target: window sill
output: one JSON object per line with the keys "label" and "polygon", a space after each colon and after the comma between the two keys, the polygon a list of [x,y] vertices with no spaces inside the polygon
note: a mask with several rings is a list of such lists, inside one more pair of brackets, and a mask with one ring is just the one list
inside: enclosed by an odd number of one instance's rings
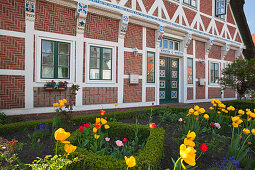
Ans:
{"label": "window sill", "polygon": [[183,2],[182,4],[186,7],[187,7],[194,10],[198,11],[198,8],[194,6],[192,6]]}

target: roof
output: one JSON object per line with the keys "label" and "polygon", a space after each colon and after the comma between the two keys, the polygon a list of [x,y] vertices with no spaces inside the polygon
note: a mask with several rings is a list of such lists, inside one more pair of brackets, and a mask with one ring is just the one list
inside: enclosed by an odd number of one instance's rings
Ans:
{"label": "roof", "polygon": [[255,34],[252,34],[252,38],[254,45],[255,43]]}
{"label": "roof", "polygon": [[244,53],[245,58],[249,59],[250,58],[255,58],[255,48],[254,43],[252,39],[251,33],[247,22],[245,14],[243,8],[245,1],[246,0],[231,0],[230,3],[234,16],[238,26],[240,32],[243,40],[246,47],[247,48],[243,50],[243,55]]}

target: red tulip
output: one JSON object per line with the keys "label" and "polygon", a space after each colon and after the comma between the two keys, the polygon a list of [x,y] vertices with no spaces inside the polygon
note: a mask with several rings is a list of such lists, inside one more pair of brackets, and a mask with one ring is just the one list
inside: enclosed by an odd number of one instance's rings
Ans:
{"label": "red tulip", "polygon": [[123,143],[126,143],[128,139],[126,138],[124,138],[123,141]]}
{"label": "red tulip", "polygon": [[252,145],[252,142],[248,142],[248,145]]}
{"label": "red tulip", "polygon": [[206,152],[207,150],[207,145],[204,143],[203,142],[200,146],[200,148],[202,152]]}
{"label": "red tulip", "polygon": [[80,131],[83,131],[84,130],[84,126],[80,126]]}
{"label": "red tulip", "polygon": [[87,123],[85,124],[84,125],[85,128],[90,128],[90,123]]}
{"label": "red tulip", "polygon": [[214,124],[210,124],[211,127],[214,127]]}
{"label": "red tulip", "polygon": [[154,123],[150,123],[149,126],[151,128],[155,128],[156,126],[156,124]]}
{"label": "red tulip", "polygon": [[105,110],[100,110],[100,114],[103,115],[105,114]]}

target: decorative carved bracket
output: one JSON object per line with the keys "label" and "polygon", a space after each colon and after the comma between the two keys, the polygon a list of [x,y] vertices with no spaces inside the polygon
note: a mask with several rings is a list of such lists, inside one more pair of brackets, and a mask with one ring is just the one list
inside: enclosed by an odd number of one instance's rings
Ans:
{"label": "decorative carved bracket", "polygon": [[122,18],[120,22],[119,33],[119,37],[124,39],[124,38],[126,34],[127,29],[129,21],[129,16],[124,14],[123,13]]}
{"label": "decorative carved bracket", "polygon": [[243,48],[239,48],[235,53],[235,59],[238,59],[241,55],[243,51]]}
{"label": "decorative carved bracket", "polygon": [[163,39],[163,35],[165,31],[165,26],[161,25],[160,26],[156,33],[156,44],[159,45],[161,40]]}
{"label": "decorative carved bracket", "polygon": [[224,60],[229,50],[230,49],[229,44],[225,44],[222,48],[221,46],[221,59]]}
{"label": "decorative carved bracket", "polygon": [[88,4],[86,3],[82,3],[78,2],[77,5],[77,33],[83,34],[84,32],[86,20],[87,15],[88,11]]}
{"label": "decorative carved bracket", "polygon": [[192,34],[189,33],[189,35],[188,33],[184,40],[184,48],[188,48],[191,42],[192,38]]}
{"label": "decorative carved bracket", "polygon": [[25,14],[26,20],[35,21],[35,10],[36,0],[26,0],[25,3]]}
{"label": "decorative carved bracket", "polygon": [[206,44],[206,55],[208,55],[213,45],[213,40],[209,40]]}

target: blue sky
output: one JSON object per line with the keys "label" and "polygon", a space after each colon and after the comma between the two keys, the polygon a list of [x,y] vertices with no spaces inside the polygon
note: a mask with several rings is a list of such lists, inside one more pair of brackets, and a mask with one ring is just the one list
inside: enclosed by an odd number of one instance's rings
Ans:
{"label": "blue sky", "polygon": [[255,0],[245,0],[244,10],[248,23],[248,24],[250,28],[251,33],[254,34],[255,32],[255,8],[254,10],[255,6]]}

